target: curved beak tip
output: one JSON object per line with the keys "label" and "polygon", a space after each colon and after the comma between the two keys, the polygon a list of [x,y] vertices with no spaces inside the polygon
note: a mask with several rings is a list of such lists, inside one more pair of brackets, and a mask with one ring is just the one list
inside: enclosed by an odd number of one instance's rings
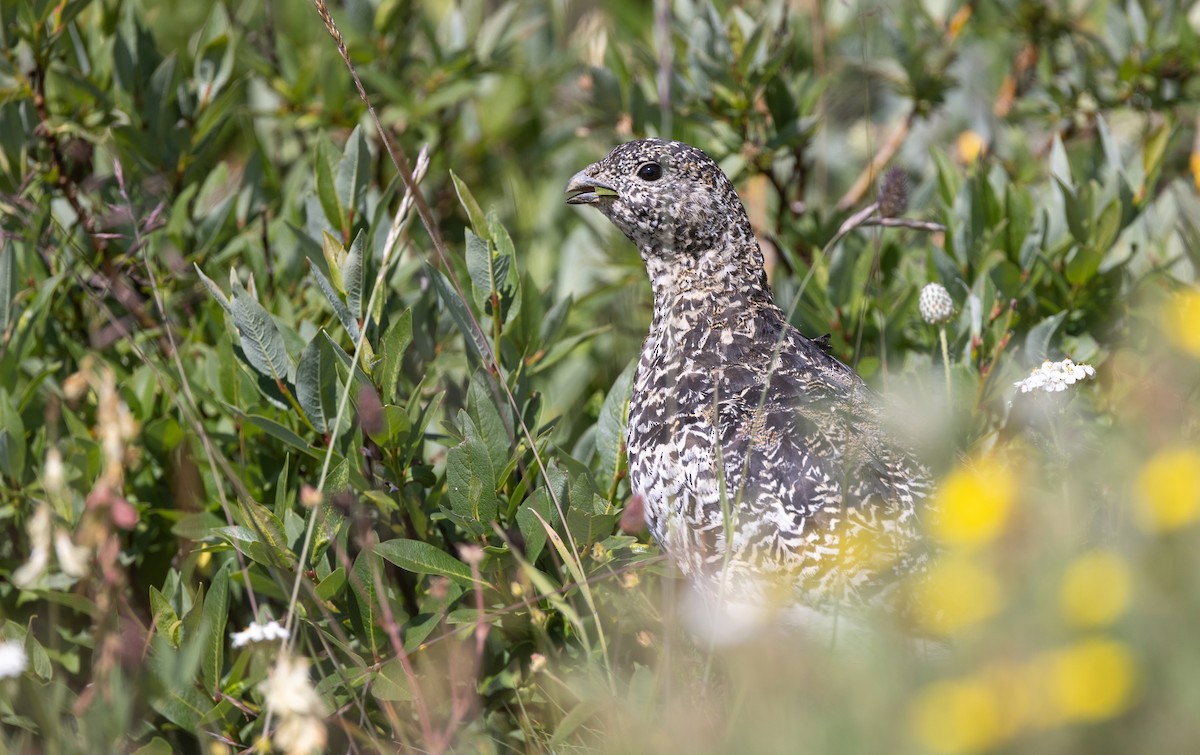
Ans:
{"label": "curved beak tip", "polygon": [[565,192],[570,195],[565,202],[569,204],[595,204],[603,198],[613,198],[617,196],[615,188],[608,183],[589,174],[590,168],[585,168],[574,175],[568,182]]}

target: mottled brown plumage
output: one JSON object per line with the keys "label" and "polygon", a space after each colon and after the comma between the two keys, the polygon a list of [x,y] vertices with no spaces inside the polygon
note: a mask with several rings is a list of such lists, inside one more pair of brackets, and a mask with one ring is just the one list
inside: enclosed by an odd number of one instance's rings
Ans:
{"label": "mottled brown plumage", "polygon": [[656,540],[693,581],[740,600],[759,602],[768,594],[818,609],[839,601],[859,605],[879,601],[900,576],[919,567],[917,520],[929,491],[929,474],[883,431],[877,397],[853,371],[796,330],[772,301],[758,244],[736,190],[717,165],[704,152],[680,142],[646,139],[623,144],[570,179],[568,203],[592,205],[611,220],[639,249],[653,286],[654,314],[637,369],[629,410],[628,445],[631,488],[645,497],[648,524]]}

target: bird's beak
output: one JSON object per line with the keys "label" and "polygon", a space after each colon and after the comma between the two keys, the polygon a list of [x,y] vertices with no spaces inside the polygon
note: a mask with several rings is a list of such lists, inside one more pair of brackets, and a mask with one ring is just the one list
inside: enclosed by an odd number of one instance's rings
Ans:
{"label": "bird's beak", "polygon": [[575,174],[570,180],[566,188],[566,193],[571,195],[565,200],[569,204],[595,204],[605,198],[614,198],[618,196],[616,188],[610,184],[589,174],[590,167]]}

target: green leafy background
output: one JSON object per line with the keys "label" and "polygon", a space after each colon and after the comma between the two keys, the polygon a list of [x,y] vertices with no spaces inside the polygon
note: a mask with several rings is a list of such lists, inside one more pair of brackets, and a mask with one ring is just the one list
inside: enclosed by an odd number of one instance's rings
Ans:
{"label": "green leafy background", "polygon": [[[1195,441],[1198,308],[1180,323],[1160,314],[1193,287],[1200,247],[1200,14],[1180,2],[586,2],[351,0],[330,9],[336,40],[315,6],[299,2],[0,0],[0,580],[2,637],[26,648],[26,671],[0,683],[0,750],[56,752],[239,752],[270,735],[262,686],[278,647],[233,648],[229,636],[254,621],[287,620],[324,706],[330,751],[730,751],[761,752],[1184,751],[1200,740],[1197,531],[1138,527],[1135,509],[1148,458]],[[625,139],[651,134],[683,139],[708,151],[738,185],[765,249],[777,299],[804,334],[820,336],[895,404],[896,422],[940,477],[997,448],[1017,459],[1017,513],[986,557],[1002,579],[1004,603],[933,661],[916,657],[903,633],[885,625],[871,647],[833,648],[799,634],[765,632],[728,647],[709,647],[685,620],[681,584],[643,531],[625,526],[624,414],[633,363],[649,321],[650,291],[637,253],[599,214],[563,204],[566,179]],[[1106,632],[1128,650],[1135,673],[1119,706],[1068,721],[1030,723],[969,685],[1077,636],[1058,609],[1060,579],[1074,555],[1100,546],[1117,554],[1134,597]],[[906,218],[940,229],[862,227],[835,241],[840,225],[874,200],[886,165],[908,178]],[[1099,376],[1049,404],[1012,387],[1046,357],[1094,364]],[[927,282],[943,283],[956,303],[944,372],[938,329],[920,320],[917,294]],[[1200,470],[1181,463],[1167,496],[1199,511]],[[950,701],[932,737],[919,700]]]}

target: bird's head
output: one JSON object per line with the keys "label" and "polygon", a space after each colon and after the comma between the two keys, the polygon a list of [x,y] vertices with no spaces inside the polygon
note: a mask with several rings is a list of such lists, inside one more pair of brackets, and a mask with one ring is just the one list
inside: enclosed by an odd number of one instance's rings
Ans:
{"label": "bird's head", "polygon": [[734,187],[716,163],[701,150],[681,142],[650,138],[622,144],[601,160],[576,173],[567,184],[568,203],[592,205],[602,212],[638,247],[653,279],[661,272],[675,279],[683,271],[728,269],[731,253],[752,258],[751,267],[756,260],[759,271],[748,271],[756,277],[761,276],[761,259],[745,211]]}

